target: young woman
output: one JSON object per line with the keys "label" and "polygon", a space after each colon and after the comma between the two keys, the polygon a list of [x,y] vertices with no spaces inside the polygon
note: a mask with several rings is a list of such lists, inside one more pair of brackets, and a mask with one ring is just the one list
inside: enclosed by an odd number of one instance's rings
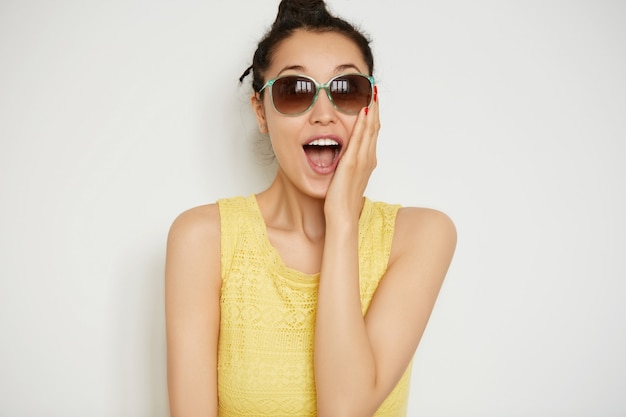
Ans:
{"label": "young woman", "polygon": [[368,40],[348,23],[329,14],[323,1],[282,0],[275,23],[258,46],[252,65],[242,78],[252,71],[254,92],[250,100],[261,132],[268,134],[278,165],[275,179],[267,190],[251,196],[225,199],[187,211],[176,219],[169,234],[166,268],[166,306],[170,408],[172,417],[211,416],[406,416],[411,359],[423,333],[456,245],[455,229],[448,217],[438,211],[372,202],[363,195],[376,162],[376,145],[379,128],[379,97],[373,76],[373,60]]}

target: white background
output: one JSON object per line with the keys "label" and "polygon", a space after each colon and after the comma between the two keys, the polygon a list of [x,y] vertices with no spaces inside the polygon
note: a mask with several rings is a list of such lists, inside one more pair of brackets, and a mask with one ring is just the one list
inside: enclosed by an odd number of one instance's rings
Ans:
{"label": "white background", "polygon": [[[438,208],[454,218],[459,236],[457,252],[414,364],[410,416],[625,416],[626,372],[626,3],[622,1],[416,1],[330,0],[332,9],[363,27],[373,37],[383,125],[379,140],[379,164],[367,193],[372,199]],[[249,83],[239,87],[237,78],[250,62],[255,45],[275,16],[277,1],[12,1],[2,0],[0,8],[0,416],[167,416],[163,302],[163,265],[166,235],[171,222],[182,210],[223,197],[261,191],[272,177],[272,167],[260,157],[252,114],[248,107]]]}

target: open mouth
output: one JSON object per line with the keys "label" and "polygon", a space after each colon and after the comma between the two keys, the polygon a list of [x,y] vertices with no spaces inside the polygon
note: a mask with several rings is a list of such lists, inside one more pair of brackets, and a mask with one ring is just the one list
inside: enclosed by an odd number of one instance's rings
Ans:
{"label": "open mouth", "polygon": [[327,168],[333,165],[339,154],[342,146],[335,140],[327,138],[322,138],[320,139],[316,139],[303,146],[305,152],[312,163],[318,167],[323,168]]}

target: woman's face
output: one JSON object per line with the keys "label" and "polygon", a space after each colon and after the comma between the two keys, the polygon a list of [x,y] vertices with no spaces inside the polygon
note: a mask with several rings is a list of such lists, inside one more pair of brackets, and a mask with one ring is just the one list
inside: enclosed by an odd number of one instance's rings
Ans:
{"label": "woman's face", "polygon": [[[264,90],[262,101],[253,96],[252,103],[261,131],[269,134],[271,142],[278,164],[278,174],[306,195],[317,198],[324,198],[336,167],[349,141],[357,116],[343,113],[334,108],[325,91],[320,90],[317,100],[309,112],[296,116],[288,116],[278,113],[272,105],[269,90]],[[333,32],[320,33],[299,30],[279,44],[267,73],[264,81],[275,78],[280,75],[301,74],[311,77],[319,83],[325,83],[337,75],[356,72],[368,74],[369,70],[360,51],[354,42],[343,35]],[[315,140],[319,144],[336,144],[340,146],[309,146]]]}

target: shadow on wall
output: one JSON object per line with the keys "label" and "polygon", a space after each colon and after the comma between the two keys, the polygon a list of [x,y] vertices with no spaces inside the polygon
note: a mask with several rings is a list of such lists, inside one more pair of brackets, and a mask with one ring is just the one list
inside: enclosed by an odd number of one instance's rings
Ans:
{"label": "shadow on wall", "polygon": [[[223,120],[230,120],[226,127],[227,135],[230,139],[224,150],[226,154],[217,156],[223,158],[231,164],[230,169],[232,176],[227,182],[232,188],[224,190],[225,194],[218,197],[225,197],[240,194],[246,195],[253,192],[259,192],[267,188],[273,180],[276,172],[276,163],[269,136],[260,133],[255,116],[250,105],[250,94],[251,90],[250,79],[238,86],[230,106],[223,106],[221,109]],[[214,154],[208,157],[216,158]]]}
{"label": "shadow on wall", "polygon": [[117,332],[113,340],[114,362],[117,366],[112,371],[112,379],[117,385],[110,390],[116,396],[111,400],[119,405],[117,416],[138,416],[165,417],[169,416],[167,393],[166,350],[164,303],[164,278],[165,238],[158,247],[138,248],[136,252],[130,253],[121,266],[119,277],[122,284],[117,295],[118,305],[114,306],[116,313],[114,326]]}

